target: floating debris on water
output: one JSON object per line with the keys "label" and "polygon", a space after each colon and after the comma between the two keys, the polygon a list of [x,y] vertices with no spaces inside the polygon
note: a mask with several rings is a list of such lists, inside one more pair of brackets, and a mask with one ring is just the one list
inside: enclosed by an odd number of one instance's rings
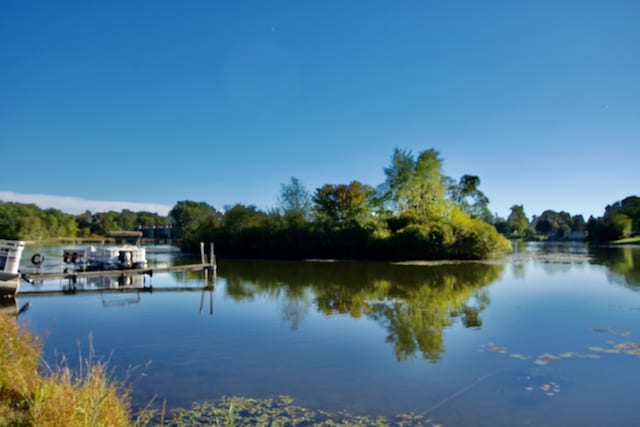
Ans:
{"label": "floating debris on water", "polygon": [[552,360],[556,360],[560,359],[560,357],[554,354],[549,353],[545,353],[537,357],[540,358],[548,359]]}
{"label": "floating debris on water", "polygon": [[521,354],[517,353],[514,353],[510,354],[510,357],[521,360],[530,360],[531,358],[532,357]]}
{"label": "floating debris on water", "polygon": [[[541,385],[537,387],[537,390],[542,394],[551,398],[561,392],[560,387],[558,383],[554,381],[550,381]],[[532,393],[536,391],[536,387],[530,386],[525,387],[525,392]]]}
{"label": "floating debris on water", "polygon": [[[623,354],[640,357],[640,343],[636,342],[617,342],[609,340],[606,342],[609,347],[596,346],[589,346],[587,349],[593,353],[579,353],[571,351],[556,353],[545,352],[537,356],[532,356],[520,353],[508,353],[510,358],[526,361],[533,360],[533,364],[541,366],[545,366],[554,361],[570,359],[601,359],[600,353],[609,354]],[[532,393],[538,391],[548,397],[553,397],[558,395],[561,391],[559,384],[552,381],[541,385],[527,386],[523,389],[527,392]],[[485,345],[478,346],[477,352],[490,352],[503,354],[507,353],[507,347],[498,345],[493,342],[490,342]],[[619,332],[612,328],[606,326],[597,328],[593,327],[589,329],[599,333],[608,333],[620,336],[626,336],[632,333],[629,331]]]}
{"label": "floating debris on water", "polygon": [[488,351],[493,352],[501,353],[505,353],[507,352],[507,348],[504,346],[498,346],[491,342],[487,344],[487,347]]}
{"label": "floating debris on water", "polygon": [[[534,364],[542,366],[547,365],[553,361],[564,359],[569,359],[573,358],[580,359],[599,359],[600,355],[592,353],[583,354],[575,352],[565,352],[557,354],[547,352],[536,356],[532,356],[519,353],[509,353],[510,357],[522,361],[533,360]],[[593,346],[587,347],[594,352],[609,353],[613,354],[623,352],[627,354],[636,355],[640,356],[640,344],[629,342],[628,343],[616,344],[610,348],[605,348],[597,346]],[[507,353],[507,348],[504,346],[499,346],[493,343],[489,343],[486,345],[480,345],[476,351],[481,352]]]}
{"label": "floating debris on water", "polygon": [[594,327],[592,326],[588,328],[593,332],[600,333],[608,333],[613,335],[622,336],[627,336],[631,335],[631,331],[618,331],[615,329],[607,325],[602,325],[604,326]]}
{"label": "floating debris on water", "polygon": [[490,352],[503,353],[501,354],[507,353],[507,348],[503,346],[498,346],[493,343],[494,342],[490,342],[485,345],[480,345],[477,349],[478,352],[483,352],[487,351]]}
{"label": "floating debris on water", "polygon": [[589,347],[589,350],[599,352],[611,354],[619,354],[621,353],[634,356],[640,356],[640,343],[634,342],[623,342],[625,343],[609,344],[613,346],[609,348],[597,347]]}
{"label": "floating debris on water", "polygon": [[546,365],[550,363],[551,361],[555,360],[559,360],[561,357],[557,355],[549,353],[545,353],[540,355],[539,355],[534,362],[535,364],[540,365]]}

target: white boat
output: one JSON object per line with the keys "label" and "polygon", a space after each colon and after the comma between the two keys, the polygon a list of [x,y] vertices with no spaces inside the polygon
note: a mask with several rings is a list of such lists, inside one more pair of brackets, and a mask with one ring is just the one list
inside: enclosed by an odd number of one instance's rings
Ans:
{"label": "white boat", "polygon": [[73,264],[76,268],[84,270],[106,270],[140,268],[147,268],[146,249],[143,247],[132,245],[106,245],[104,246],[91,246],[81,249],[65,249],[63,252],[63,260],[65,264]]}
{"label": "white boat", "polygon": [[147,267],[146,250],[140,243],[142,233],[138,232],[113,232],[108,235],[112,237],[129,239],[132,238],[138,238],[135,244],[128,243],[112,245],[89,246],[82,249],[65,249],[63,252],[63,261],[67,264],[72,264],[82,269],[104,270],[125,269],[138,269]]}
{"label": "white boat", "polygon": [[101,269],[118,269],[147,268],[146,251],[144,247],[132,245],[117,245],[115,246],[90,246],[87,250],[86,256],[87,262],[90,266],[94,266]]}
{"label": "white boat", "polygon": [[4,295],[14,296],[18,293],[20,282],[20,275],[19,270],[20,262],[24,248],[26,242],[20,241],[8,240],[0,239],[0,296],[6,296]]}

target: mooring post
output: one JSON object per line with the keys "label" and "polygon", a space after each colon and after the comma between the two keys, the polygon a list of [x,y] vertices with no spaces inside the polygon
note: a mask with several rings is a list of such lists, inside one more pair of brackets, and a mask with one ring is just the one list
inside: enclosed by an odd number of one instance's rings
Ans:
{"label": "mooring post", "polygon": [[216,263],[214,249],[214,243],[212,242],[210,242],[210,264],[212,271],[216,272],[217,268]]}
{"label": "mooring post", "polygon": [[204,265],[206,264],[205,253],[204,246],[204,242],[200,242],[201,261],[201,264]]}

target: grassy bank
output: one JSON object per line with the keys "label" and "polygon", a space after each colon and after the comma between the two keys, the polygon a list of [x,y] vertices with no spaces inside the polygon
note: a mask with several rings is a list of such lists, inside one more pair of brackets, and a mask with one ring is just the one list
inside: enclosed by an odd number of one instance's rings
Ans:
{"label": "grassy bank", "polygon": [[14,316],[4,314],[0,316],[0,426],[126,426],[131,425],[131,410],[127,394],[120,389],[116,383],[109,380],[105,364],[87,360],[79,373],[73,373],[68,367],[62,366],[51,369],[40,365],[41,345],[39,340],[17,325]]}
{"label": "grassy bank", "polygon": [[609,243],[617,245],[622,244],[640,244],[640,236],[635,236],[633,237],[628,238],[612,241]]}

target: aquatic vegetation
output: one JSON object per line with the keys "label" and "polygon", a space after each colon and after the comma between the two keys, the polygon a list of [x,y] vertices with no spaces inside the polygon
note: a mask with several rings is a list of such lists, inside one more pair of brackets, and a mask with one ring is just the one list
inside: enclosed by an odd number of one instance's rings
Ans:
{"label": "aquatic vegetation", "polygon": [[335,413],[322,410],[316,410],[294,405],[291,396],[280,396],[276,398],[257,399],[240,397],[223,397],[216,402],[194,403],[191,408],[180,408],[172,412],[168,420],[161,420],[165,426],[172,427],[201,426],[232,426],[236,427],[261,425],[278,426],[313,426],[317,427],[332,426],[354,427],[358,426],[387,427],[436,427],[440,426],[427,417],[412,413],[402,413],[391,419],[351,414],[344,411]]}
{"label": "aquatic vegetation", "polygon": [[[617,343],[608,339],[606,343],[611,346],[606,348],[601,346],[587,346],[588,350],[594,353],[589,353],[583,354],[570,351],[564,352],[557,354],[546,352],[535,357],[519,353],[509,353],[511,358],[525,361],[533,359],[533,364],[543,366],[555,361],[563,359],[597,359],[601,356],[595,353],[616,354],[623,354],[640,357],[640,343],[634,342],[629,342]],[[508,353],[507,347],[497,345],[492,342],[490,342],[485,345],[480,345],[477,350],[479,352],[490,352],[504,354]],[[620,332],[608,326],[590,327],[589,329],[597,333],[607,333],[619,336],[626,336],[631,335],[632,331],[626,331]]]}
{"label": "aquatic vegetation", "polygon": [[558,383],[554,381],[551,381],[551,382],[541,385],[538,389],[544,393],[547,396],[551,397],[560,392],[560,387]]}
{"label": "aquatic vegetation", "polygon": [[[519,353],[509,353],[510,358],[524,361],[533,360],[533,365],[545,366],[555,361],[570,359],[598,359],[602,356],[596,353],[613,354],[624,354],[632,356],[640,357],[640,343],[636,342],[627,342],[617,343],[613,341],[606,341],[610,347],[594,346],[589,346],[588,350],[594,353],[583,354],[571,351],[563,352],[558,354],[546,352],[534,357]],[[537,387],[530,385],[525,386],[524,390],[527,392],[541,391],[547,396],[552,397],[560,392],[560,386],[554,380],[543,384]],[[480,345],[477,350],[479,352],[489,352],[501,354],[508,354],[508,349],[504,346],[500,346],[492,342],[490,342],[485,345]],[[629,331],[620,332],[608,326],[595,328],[590,326],[590,330],[599,333],[608,333],[620,336],[626,336],[632,333]]]}
{"label": "aquatic vegetation", "polygon": [[559,393],[560,393],[560,387],[558,383],[552,380],[551,382],[540,385],[537,389],[531,386],[524,387],[527,392],[533,392],[537,390],[541,392],[548,397],[552,397]]}

